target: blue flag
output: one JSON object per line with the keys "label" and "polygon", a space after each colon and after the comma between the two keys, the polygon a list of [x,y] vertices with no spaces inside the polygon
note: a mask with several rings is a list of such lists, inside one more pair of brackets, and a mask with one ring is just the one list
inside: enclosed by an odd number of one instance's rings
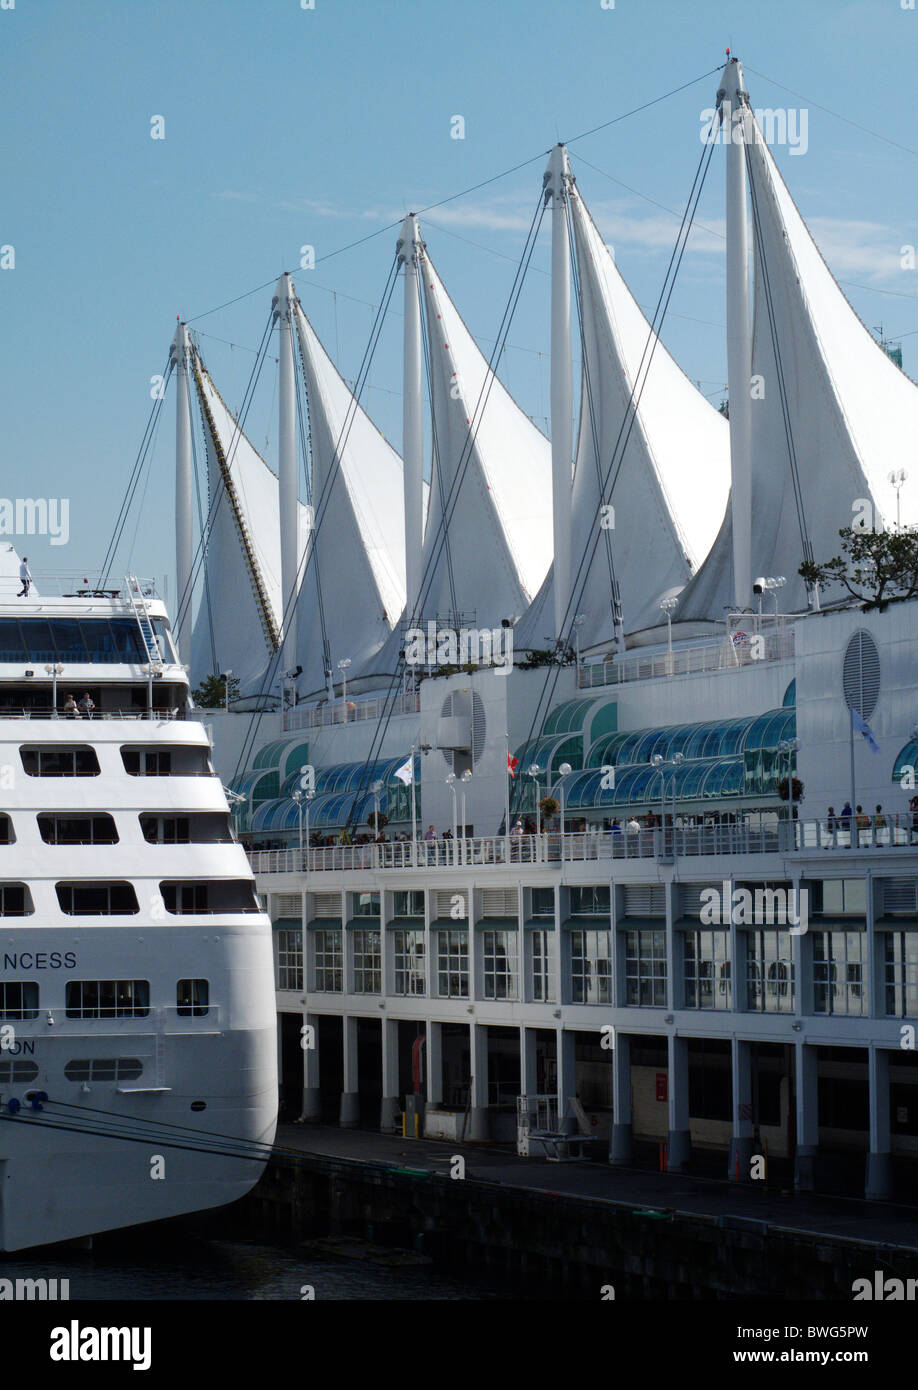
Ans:
{"label": "blue flag", "polygon": [[880,748],[869,725],[855,708],[851,707],[851,713],[852,725],[854,730],[862,735],[873,753],[880,753]]}

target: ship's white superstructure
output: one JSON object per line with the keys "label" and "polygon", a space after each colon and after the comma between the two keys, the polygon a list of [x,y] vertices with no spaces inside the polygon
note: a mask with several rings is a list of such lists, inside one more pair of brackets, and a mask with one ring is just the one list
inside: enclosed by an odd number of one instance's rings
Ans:
{"label": "ship's white superstructure", "polygon": [[138,581],[104,593],[85,580],[64,586],[66,597],[16,597],[8,579],[0,603],[0,773],[3,789],[0,823],[0,1172],[0,1248],[14,1250],[222,1205],[244,1194],[259,1177],[274,1132],[277,1096],[270,937],[244,853],[233,836],[224,790],[212,767],[207,730],[188,717],[188,679],[173,650],[165,607]]}

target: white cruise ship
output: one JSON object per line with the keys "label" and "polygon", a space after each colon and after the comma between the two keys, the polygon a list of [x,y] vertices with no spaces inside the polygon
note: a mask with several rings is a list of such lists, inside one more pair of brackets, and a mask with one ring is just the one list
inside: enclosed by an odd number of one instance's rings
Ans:
{"label": "white cruise ship", "polygon": [[223,788],[212,767],[207,731],[189,712],[187,673],[176,657],[164,605],[136,579],[104,592],[87,581],[57,584],[61,596],[17,597],[18,558],[11,549],[3,557],[0,578],[0,827],[2,944],[0,986],[0,1249],[16,1250],[219,1206],[242,1196],[258,1180],[275,1130],[277,1103],[274,1002],[269,924],[258,904],[245,855],[234,838]]}

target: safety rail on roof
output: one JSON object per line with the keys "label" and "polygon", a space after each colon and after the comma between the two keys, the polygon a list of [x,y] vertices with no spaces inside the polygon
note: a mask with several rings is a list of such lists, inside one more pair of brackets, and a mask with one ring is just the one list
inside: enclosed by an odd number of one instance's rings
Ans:
{"label": "safety rail on roof", "polygon": [[283,715],[283,731],[288,732],[325,727],[350,722],[373,721],[381,718],[387,710],[393,715],[418,713],[420,709],[420,697],[418,692],[402,692],[390,705],[384,695],[357,702],[337,700],[318,706],[285,709]]}
{"label": "safety rail on roof", "polygon": [[633,651],[610,661],[581,664],[578,683],[581,690],[642,680],[715,672],[765,662],[792,659],[795,653],[794,630],[790,620],[781,616],[776,628],[773,619],[767,624],[755,615],[738,615],[731,618],[728,635],[711,642],[675,647],[671,650]]}
{"label": "safety rail on roof", "polygon": [[161,722],[176,720],[185,718],[185,707],[179,706],[169,708],[139,709],[100,709],[96,706],[89,715],[80,714],[68,714],[63,707],[54,710],[50,707],[44,708],[4,707],[0,706],[0,720],[13,719],[17,720],[40,721],[54,720],[79,723],[88,719],[92,721],[109,720],[135,721],[142,720]]}
{"label": "safety rail on roof", "polygon": [[[41,571],[33,575],[34,590],[29,599],[38,601],[59,597],[89,599],[96,598],[129,601],[125,594],[123,582],[120,587],[113,586],[108,576],[100,572],[85,571],[69,572],[51,572]],[[158,599],[155,579],[132,577],[146,600],[153,601]],[[11,576],[5,580],[4,590],[8,591],[14,585],[21,587],[19,579]],[[20,603],[24,616],[30,616],[30,610]]]}
{"label": "safety rail on roof", "polygon": [[[739,824],[616,831],[589,831],[564,834],[549,832],[538,835],[483,837],[449,840],[337,846],[322,848],[251,850],[248,855],[254,874],[294,873],[351,870],[455,869],[459,867],[609,860],[665,859],[714,855],[777,854],[818,849],[852,851],[850,831],[833,822],[795,821],[789,830],[786,820],[760,827]],[[895,852],[918,847],[918,826],[912,829],[911,818],[906,814],[885,816],[885,825],[858,828],[854,850],[887,849]]]}

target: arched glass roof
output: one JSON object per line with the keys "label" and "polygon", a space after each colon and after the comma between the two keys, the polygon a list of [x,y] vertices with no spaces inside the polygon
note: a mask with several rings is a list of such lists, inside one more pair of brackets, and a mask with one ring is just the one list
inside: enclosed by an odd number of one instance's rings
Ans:
{"label": "arched glass roof", "polygon": [[[323,796],[317,795],[309,804],[309,831],[342,827],[350,821],[358,827],[365,826],[368,816],[375,808],[375,797],[371,794],[357,797],[355,810],[355,795],[351,793],[331,793]],[[251,818],[251,833],[298,833],[300,825],[300,811],[297,803],[288,798],[280,798],[261,804]],[[303,825],[305,833],[306,815],[303,809]]]}
{"label": "arched glass roof", "polygon": [[743,756],[731,757],[687,761],[675,768],[659,769],[644,764],[624,767],[616,773],[614,788],[601,785],[607,777],[600,768],[585,769],[562,778],[557,785],[564,790],[565,814],[578,811],[645,806],[656,809],[662,802],[665,776],[666,803],[671,805],[674,793],[677,803],[740,795],[746,790]]}
{"label": "arched glass roof", "polygon": [[545,719],[544,732],[550,734],[581,732],[588,712],[595,702],[594,698],[578,698],[561,703],[551,711]]}
{"label": "arched glass roof", "polygon": [[[363,761],[329,766],[316,772],[316,789],[317,797],[325,792],[366,790],[377,780],[387,784],[394,780],[394,772],[408,761],[410,755],[406,752],[399,756],[381,760],[376,760],[369,764]],[[420,754],[415,754],[414,767],[416,782],[420,777]],[[401,785],[400,780],[395,778],[396,785]]]}
{"label": "arched glass roof", "polygon": [[272,741],[261,747],[252,762],[252,769],[278,769],[285,777],[294,765],[298,768],[309,761],[309,744],[300,738],[288,736],[284,738]]}
{"label": "arched glass roof", "polygon": [[556,775],[558,766],[565,761],[569,762],[576,771],[583,765],[583,740],[581,735],[556,734],[543,734],[540,738],[527,741],[514,752],[519,761],[516,776],[525,775],[533,764],[538,765],[542,773],[552,777]]}
{"label": "arched glass roof", "polygon": [[782,704],[786,707],[796,705],[796,679],[794,678],[788,685],[783,698]]}
{"label": "arched glass roof", "polygon": [[591,747],[587,763],[592,767],[607,765],[621,767],[650,762],[657,754],[668,760],[679,751],[687,761],[729,756],[747,750],[778,746],[781,740],[794,737],[796,718],[794,706],[768,711],[761,715],[615,733],[601,738]]}

